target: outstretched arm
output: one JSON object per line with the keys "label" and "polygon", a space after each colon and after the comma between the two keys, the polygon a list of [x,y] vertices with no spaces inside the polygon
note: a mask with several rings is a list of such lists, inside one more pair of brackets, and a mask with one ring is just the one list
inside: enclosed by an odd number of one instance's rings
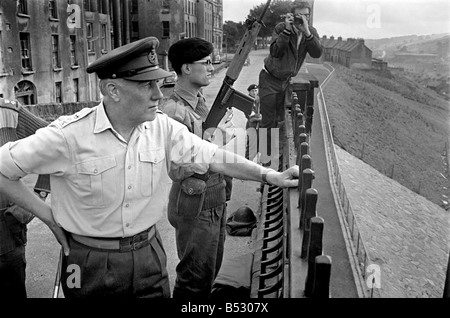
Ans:
{"label": "outstretched arm", "polygon": [[69,246],[66,237],[62,228],[57,225],[53,217],[50,206],[46,204],[35,195],[31,190],[27,188],[21,180],[14,181],[7,178],[2,174],[0,172],[0,192],[4,194],[13,202],[32,213],[48,226],[53,233],[60,244],[62,245],[65,255],[69,255]]}
{"label": "outstretched arm", "polygon": [[219,148],[215,153],[213,159],[213,163],[210,164],[210,169],[215,172],[221,173],[237,179],[257,181],[258,182],[267,182],[270,184],[284,188],[293,187],[298,187],[299,170],[299,166],[294,166],[282,172],[278,172],[272,169],[263,167],[236,154]]}

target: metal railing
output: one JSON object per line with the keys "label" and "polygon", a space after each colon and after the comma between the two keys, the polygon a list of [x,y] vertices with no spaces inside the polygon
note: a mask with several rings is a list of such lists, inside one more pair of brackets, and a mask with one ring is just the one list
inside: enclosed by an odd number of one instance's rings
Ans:
{"label": "metal railing", "polygon": [[[335,146],[325,100],[322,89],[334,73],[334,69],[329,65],[332,69],[328,76],[319,87],[317,96],[318,102],[318,107],[321,119],[327,160],[329,167],[331,182],[335,192],[335,198],[339,203],[340,208],[338,211],[340,218],[344,220],[345,227],[348,232],[348,237],[351,249],[356,259],[358,273],[364,282],[360,283],[360,287],[364,294],[364,297],[371,297],[381,298],[380,290],[376,288],[368,288],[367,273],[368,266],[372,263],[368,250],[362,238],[359,226],[357,221],[345,188],[340,171],[338,157],[336,153]],[[372,281],[370,286],[374,287],[374,281]]]}

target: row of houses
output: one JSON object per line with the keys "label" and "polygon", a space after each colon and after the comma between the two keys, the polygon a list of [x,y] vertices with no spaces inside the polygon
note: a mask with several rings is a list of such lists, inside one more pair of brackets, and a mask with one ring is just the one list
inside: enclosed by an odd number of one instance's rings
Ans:
{"label": "row of houses", "polygon": [[95,60],[116,47],[150,36],[155,36],[161,41],[157,51],[162,67],[170,69],[167,52],[171,44],[184,37],[201,37],[211,42],[217,50],[222,47],[223,4],[221,0],[30,0],[0,0],[0,97],[19,100],[22,104],[55,103],[100,100],[100,95],[96,76],[85,72],[86,67]]}
{"label": "row of houses", "polygon": [[358,39],[350,38],[343,40],[341,36],[336,39],[332,36],[329,38],[325,35],[320,39],[323,47],[323,53],[319,63],[326,61],[336,63],[348,67],[354,64],[365,65],[368,67],[372,67],[372,52],[365,44],[364,39]]}

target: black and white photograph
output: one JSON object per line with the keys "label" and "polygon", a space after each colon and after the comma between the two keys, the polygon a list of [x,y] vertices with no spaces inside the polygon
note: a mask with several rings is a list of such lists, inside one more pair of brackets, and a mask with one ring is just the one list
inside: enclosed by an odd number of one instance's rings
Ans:
{"label": "black and white photograph", "polygon": [[450,0],[4,0],[0,0],[0,301],[50,298],[103,300],[149,298],[172,313],[223,314],[241,313],[274,314],[285,307],[295,311],[296,305],[286,299],[450,299]]}

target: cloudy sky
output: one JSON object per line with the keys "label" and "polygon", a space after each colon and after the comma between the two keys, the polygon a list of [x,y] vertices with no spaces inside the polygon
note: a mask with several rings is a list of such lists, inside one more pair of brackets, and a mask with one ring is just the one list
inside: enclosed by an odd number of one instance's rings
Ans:
{"label": "cloudy sky", "polygon": [[[315,0],[314,7],[314,25],[318,31],[320,36],[324,35],[347,38],[352,37],[359,37],[369,39],[375,39],[408,35],[420,35],[450,33],[450,0]],[[231,20],[236,22],[244,21],[249,12],[253,7],[266,2],[266,0],[223,0],[224,14],[224,21]]]}

